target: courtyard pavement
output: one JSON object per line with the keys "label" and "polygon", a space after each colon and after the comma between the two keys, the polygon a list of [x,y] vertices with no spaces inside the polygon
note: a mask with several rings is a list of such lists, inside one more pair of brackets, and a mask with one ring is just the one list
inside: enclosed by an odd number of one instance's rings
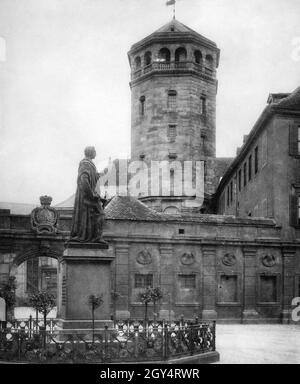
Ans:
{"label": "courtyard pavement", "polygon": [[277,324],[251,325],[217,324],[217,333],[216,337],[217,343],[216,348],[220,355],[220,362],[217,364],[300,364],[300,325],[281,325]]}

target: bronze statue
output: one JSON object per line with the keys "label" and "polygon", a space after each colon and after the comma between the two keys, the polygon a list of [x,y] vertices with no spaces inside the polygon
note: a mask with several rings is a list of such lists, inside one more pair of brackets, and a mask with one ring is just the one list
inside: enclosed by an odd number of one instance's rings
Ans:
{"label": "bronze statue", "polygon": [[84,152],[86,157],[80,161],[78,172],[77,185],[71,233],[70,242],[95,243],[105,243],[102,236],[104,221],[104,211],[102,203],[105,202],[95,190],[100,175],[97,170],[92,160],[96,157],[96,151],[94,147],[87,147]]}

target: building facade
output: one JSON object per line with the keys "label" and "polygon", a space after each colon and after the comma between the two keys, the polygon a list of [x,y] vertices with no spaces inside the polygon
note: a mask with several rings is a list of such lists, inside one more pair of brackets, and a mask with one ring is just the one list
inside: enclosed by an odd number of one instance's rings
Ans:
{"label": "building facade", "polygon": [[249,216],[274,218],[277,224],[282,227],[282,238],[296,242],[300,237],[300,145],[300,88],[290,94],[270,95],[267,106],[259,118],[256,124],[246,139],[243,146],[223,177],[216,193],[217,209],[218,214],[228,214],[243,217]]}

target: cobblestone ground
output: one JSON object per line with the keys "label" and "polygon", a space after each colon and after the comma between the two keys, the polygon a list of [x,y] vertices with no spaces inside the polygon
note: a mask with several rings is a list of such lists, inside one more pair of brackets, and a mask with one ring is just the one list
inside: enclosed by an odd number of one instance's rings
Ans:
{"label": "cobblestone ground", "polygon": [[300,364],[300,325],[231,325],[217,324],[217,350],[220,354],[220,364],[284,364],[288,363],[293,364]]}

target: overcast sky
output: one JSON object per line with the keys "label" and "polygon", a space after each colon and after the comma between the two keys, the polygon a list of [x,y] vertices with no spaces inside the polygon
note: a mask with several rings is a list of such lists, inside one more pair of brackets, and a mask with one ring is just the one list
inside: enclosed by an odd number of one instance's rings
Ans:
{"label": "overcast sky", "polygon": [[[131,45],[171,20],[172,8],[165,5],[166,0],[0,0],[0,98],[0,201],[14,202],[37,203],[40,195],[49,193],[54,199],[54,204],[62,201],[75,192],[78,162],[82,157],[82,150],[87,145],[95,145],[98,151],[97,166],[102,167],[110,158],[124,158],[130,155],[130,110],[129,67],[127,53]],[[265,106],[269,92],[290,92],[300,85],[300,55],[295,54],[300,41],[300,0],[179,0],[177,4],[177,19],[215,42],[221,50],[220,66],[218,71],[219,89],[217,101],[217,156],[234,156],[244,134],[248,133]]]}

